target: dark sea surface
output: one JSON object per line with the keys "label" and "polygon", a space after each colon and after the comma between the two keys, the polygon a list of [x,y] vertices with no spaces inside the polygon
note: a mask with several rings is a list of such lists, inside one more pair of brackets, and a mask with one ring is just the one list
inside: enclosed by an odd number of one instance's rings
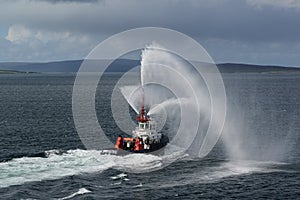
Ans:
{"label": "dark sea surface", "polygon": [[[72,111],[72,92],[75,74],[26,74],[0,75],[0,199],[203,199],[300,199],[300,73],[235,73],[223,75],[227,96],[227,116],[223,134],[216,146],[206,158],[196,158],[183,153],[175,153],[168,156],[162,156],[133,154],[121,157],[112,155],[100,155],[99,151],[85,149],[78,136],[74,125]],[[110,105],[111,91],[121,74],[108,74],[102,81],[105,90],[102,96],[98,96],[96,100],[96,107],[99,121],[104,124],[105,130],[114,139],[114,133],[119,131],[108,112],[101,109]],[[172,163],[162,169],[160,163],[166,159]],[[129,172],[137,168],[146,169],[143,173]]]}

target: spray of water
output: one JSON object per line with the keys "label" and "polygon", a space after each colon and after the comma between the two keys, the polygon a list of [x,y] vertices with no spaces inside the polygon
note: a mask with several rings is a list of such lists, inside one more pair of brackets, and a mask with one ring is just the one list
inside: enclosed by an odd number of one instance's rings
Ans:
{"label": "spray of water", "polygon": [[[269,84],[272,80],[276,83],[277,76],[271,78],[269,75],[257,74],[255,76],[248,74],[229,75],[227,74],[225,78],[227,87],[229,101],[228,102],[228,112],[222,136],[222,140],[230,160],[254,160],[259,161],[294,162],[299,160],[295,152],[297,152],[297,141],[299,141],[299,133],[296,129],[298,125],[294,124],[299,116],[292,112],[288,113],[281,108],[294,108],[294,106],[288,98],[292,98],[288,96],[283,96],[279,105],[277,92],[282,93],[286,86],[282,87],[285,83],[284,81],[279,84],[273,84],[263,85],[267,80]],[[295,95],[298,93],[293,93],[289,96]],[[260,87],[260,90],[255,89]],[[258,81],[251,81],[255,79]]]}
{"label": "spray of water", "polygon": [[168,107],[174,107],[179,105],[180,103],[180,101],[178,99],[172,98],[170,99],[169,99],[165,101],[160,104],[157,104],[152,107],[147,114],[148,115],[156,115],[154,114],[159,113],[166,109]]}
{"label": "spray of water", "polygon": [[134,102],[137,98],[133,98],[134,93],[137,91],[139,86],[124,86],[120,88],[121,92],[125,98],[126,100],[137,114],[139,114],[139,107],[138,109],[137,104],[138,103]]}
{"label": "spray of water", "polygon": [[[153,43],[145,48],[142,52],[141,68],[140,73],[141,85],[121,87],[122,94],[134,110],[137,111],[141,104],[140,95],[142,89],[145,95],[145,106],[150,108],[148,115],[158,121],[155,117],[163,115],[166,113],[167,117],[166,124],[169,126],[166,134],[172,139],[171,144],[185,149],[189,149],[190,154],[205,156],[211,150],[215,143],[213,140],[218,140],[218,135],[210,135],[210,139],[211,145],[205,140],[208,127],[210,123],[211,115],[211,102],[209,93],[205,82],[201,76],[192,65],[181,57],[173,53],[156,43]],[[197,145],[193,144],[196,139]]]}

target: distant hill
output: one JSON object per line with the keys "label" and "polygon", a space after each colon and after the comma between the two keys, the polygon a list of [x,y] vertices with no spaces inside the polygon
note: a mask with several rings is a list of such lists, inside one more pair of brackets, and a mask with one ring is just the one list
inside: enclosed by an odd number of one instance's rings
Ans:
{"label": "distant hill", "polygon": [[36,72],[77,72],[82,62],[82,60],[76,60],[72,61],[61,61],[42,63],[36,63],[16,62],[10,62],[0,63],[0,69],[5,70],[15,70],[27,72],[29,71]]}
{"label": "distant hill", "polygon": [[[22,73],[26,73],[28,72],[24,72],[13,70],[0,70],[0,74],[17,74]],[[32,73],[34,72],[30,72],[28,73]]]}
{"label": "distant hill", "polygon": [[[26,72],[77,72],[83,60],[72,60],[70,61],[61,61],[41,63],[12,62],[6,62],[0,63],[0,70],[12,70]],[[217,64],[218,67],[221,73],[227,73],[253,72],[300,72],[300,68],[289,67],[275,66],[256,65],[248,64],[226,63],[221,64]],[[122,59],[116,59],[110,66],[107,70],[107,72],[125,72],[136,66],[140,64],[140,61],[136,60]],[[95,67],[106,64],[109,61],[105,60],[97,60]]]}
{"label": "distant hill", "polygon": [[[84,60],[73,60],[71,61],[60,61],[41,63],[35,63],[13,62],[6,62],[0,63],[0,70],[15,70],[27,72],[60,72],[77,72],[79,68],[83,61]],[[108,71],[111,72],[124,72],[140,64],[140,61],[136,60],[120,59],[116,59],[110,66]],[[105,60],[97,60],[95,63],[98,65],[105,64],[109,61]],[[92,63],[94,61],[88,61]]]}
{"label": "distant hill", "polygon": [[263,65],[244,64],[232,63],[224,63],[222,64],[217,64],[218,68],[221,73],[239,73],[244,72],[242,73],[251,72],[261,73],[264,72],[300,72],[300,68],[292,67],[273,66]]}

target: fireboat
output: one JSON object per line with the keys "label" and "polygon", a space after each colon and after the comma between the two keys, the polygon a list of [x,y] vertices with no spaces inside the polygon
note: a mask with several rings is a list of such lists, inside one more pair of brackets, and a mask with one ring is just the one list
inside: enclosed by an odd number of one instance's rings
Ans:
{"label": "fireboat", "polygon": [[118,137],[115,144],[115,148],[104,150],[101,151],[101,154],[125,155],[129,153],[147,153],[158,154],[162,153],[162,149],[169,141],[169,137],[161,133],[156,130],[157,126],[156,127],[156,122],[152,119],[146,114],[146,110],[144,104],[144,91],[143,93],[142,103],[140,113],[136,118],[138,125],[132,132],[132,137],[124,137],[120,134]]}

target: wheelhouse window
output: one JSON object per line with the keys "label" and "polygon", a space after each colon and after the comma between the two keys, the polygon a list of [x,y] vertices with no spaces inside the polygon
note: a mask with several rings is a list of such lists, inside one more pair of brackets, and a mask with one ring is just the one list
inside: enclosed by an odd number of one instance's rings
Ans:
{"label": "wheelhouse window", "polygon": [[144,123],[140,123],[139,127],[141,128],[139,129],[145,129],[145,124]]}
{"label": "wheelhouse window", "polygon": [[149,129],[149,123],[146,123],[145,126],[146,129]]}

